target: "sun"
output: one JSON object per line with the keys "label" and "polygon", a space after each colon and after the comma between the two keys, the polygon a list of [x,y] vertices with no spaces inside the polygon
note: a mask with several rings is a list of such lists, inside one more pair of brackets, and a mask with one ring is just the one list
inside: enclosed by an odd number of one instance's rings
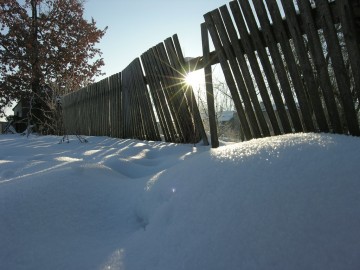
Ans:
{"label": "sun", "polygon": [[202,70],[199,70],[191,72],[187,74],[186,75],[184,79],[186,84],[186,85],[190,86],[194,88],[199,88],[200,85],[204,83],[204,76],[203,72],[200,71]]}

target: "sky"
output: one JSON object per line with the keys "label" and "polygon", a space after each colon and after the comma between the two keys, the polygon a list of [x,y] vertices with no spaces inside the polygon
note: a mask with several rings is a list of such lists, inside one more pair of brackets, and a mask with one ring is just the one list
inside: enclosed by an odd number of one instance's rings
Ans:
{"label": "sky", "polygon": [[87,19],[94,18],[99,28],[104,28],[108,26],[107,32],[98,46],[102,51],[105,64],[102,70],[107,73],[105,77],[121,71],[137,57],[152,47],[163,41],[174,34],[178,35],[185,57],[196,57],[202,55],[201,35],[200,24],[204,22],[203,15],[225,4],[228,4],[229,0],[150,0],[152,1],[144,0],[87,0],[85,4],[85,16]]}
{"label": "sky", "polygon": [[182,144],[103,137],[86,137],[89,143],[80,143],[75,136],[70,136],[70,142],[59,144],[61,137],[32,135],[28,138],[17,134],[0,136],[0,268],[10,270],[66,269],[117,270],[202,270],[234,270],[245,269],[268,270],[289,269],[294,270],[315,269],[360,270],[360,183],[359,178],[360,138],[342,135],[328,134],[299,133],[252,140],[240,143],[227,143],[216,149],[200,144]]}

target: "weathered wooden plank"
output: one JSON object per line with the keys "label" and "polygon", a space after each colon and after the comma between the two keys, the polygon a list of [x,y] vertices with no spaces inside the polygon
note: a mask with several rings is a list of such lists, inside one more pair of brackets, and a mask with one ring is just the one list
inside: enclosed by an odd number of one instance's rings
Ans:
{"label": "weathered wooden plank", "polygon": [[156,70],[155,65],[157,64],[152,61],[153,51],[150,49],[145,53],[141,56],[142,62],[144,66],[149,85],[150,91],[154,101],[161,128],[163,132],[164,137],[167,142],[173,141],[174,138],[171,138],[172,134],[175,134],[175,131],[170,131],[171,128],[173,128],[171,116],[168,107],[166,103],[165,97],[161,87],[160,82],[156,75]]}
{"label": "weathered wooden plank", "polygon": [[129,92],[131,99],[131,118],[132,122],[130,127],[131,133],[131,138],[138,139],[144,139],[145,135],[144,134],[144,127],[142,122],[143,122],[141,114],[140,106],[138,89],[136,85],[136,77],[134,77],[133,64],[135,60],[133,62],[129,64],[128,68],[129,76],[130,91]]}
{"label": "weathered wooden plank", "polygon": [[108,90],[108,78],[104,78],[106,79],[103,79],[103,89],[104,97],[103,101],[104,105],[104,136],[109,136],[109,107]]}
{"label": "weathered wooden plank", "polygon": [[99,121],[99,131],[98,135],[100,136],[104,136],[105,131],[104,133],[105,127],[104,129],[105,121],[105,112],[104,93],[103,80],[97,82],[99,94],[99,99],[98,103],[99,107],[98,113]]}
{"label": "weathered wooden plank", "polygon": [[161,129],[165,139],[165,141],[168,141],[170,137],[168,131],[165,118],[164,117],[159,97],[157,94],[156,88],[155,86],[154,79],[151,73],[151,69],[149,66],[149,62],[147,58],[146,54],[142,54],[141,57],[141,61],[143,65],[149,87],[150,93],[151,94],[154,105]]}
{"label": "weathered wooden plank", "polygon": [[114,111],[114,106],[115,96],[113,86],[113,75],[112,75],[108,77],[109,91],[109,129],[109,136],[111,137],[115,137],[114,130],[113,119],[115,118],[113,117]]}
{"label": "weathered wooden plank", "polygon": [[135,134],[134,138],[139,139],[145,139],[146,137],[147,121],[145,120],[145,116],[143,112],[144,103],[143,102],[142,96],[142,92],[138,84],[138,79],[139,79],[136,72],[134,68],[136,59],[130,64],[131,80],[132,87],[131,92],[133,96],[132,108],[133,112],[135,126],[134,124],[133,129],[133,134]]}
{"label": "weathered wooden plank", "polygon": [[173,43],[175,47],[176,52],[175,57],[176,55],[177,64],[176,68],[181,71],[182,74],[178,77],[181,84],[181,88],[182,88],[187,102],[188,110],[189,110],[191,119],[190,120],[193,127],[193,142],[196,143],[202,139],[204,145],[209,145],[208,139],[204,128],[197,102],[196,101],[194,93],[192,86],[186,84],[185,77],[188,72],[189,71],[185,69],[186,65],[185,60],[180,44],[178,37],[175,33],[172,38]]}
{"label": "weathered wooden plank", "polygon": [[277,75],[285,101],[287,108],[288,108],[294,131],[297,132],[302,132],[303,130],[298,112],[294,98],[292,94],[291,88],[287,73],[280,53],[275,38],[275,36],[271,30],[270,22],[268,18],[266,9],[263,0],[254,0],[253,3],[264,35],[265,41],[270,53]]}
{"label": "weathered wooden plank", "polygon": [[88,104],[89,102],[87,94],[87,87],[85,87],[82,89],[83,93],[83,108],[84,112],[83,117],[84,128],[83,126],[84,131],[83,135],[89,135],[89,123],[90,121],[88,113],[89,108]]}
{"label": "weathered wooden plank", "polygon": [[182,128],[182,115],[179,109],[179,103],[181,103],[178,93],[174,90],[173,85],[174,84],[171,79],[172,75],[169,71],[171,72],[170,61],[169,63],[168,57],[166,53],[165,47],[163,43],[159,43],[154,49],[155,56],[154,59],[157,64],[158,78],[160,82],[163,87],[163,90],[165,94],[166,102],[170,109],[172,121],[174,125],[176,132],[174,135],[176,141],[185,141],[183,126]]}
{"label": "weathered wooden plank", "polygon": [[[214,98],[213,84],[212,73],[212,69],[210,64],[209,64],[204,67],[205,81],[205,86],[207,99],[208,113],[210,130],[211,138],[211,145],[213,149],[219,147],[219,142],[217,130],[216,119],[215,105]],[[210,63],[210,50],[208,34],[208,31],[205,23],[202,23],[201,25],[202,47],[205,64],[206,62]]]}
{"label": "weathered wooden plank", "polygon": [[328,52],[330,56],[334,71],[342,103],[342,107],[344,111],[348,129],[350,134],[359,136],[360,132],[358,123],[357,114],[355,110],[355,105],[352,96],[349,76],[347,72],[342,54],[335,27],[331,17],[330,9],[327,0],[319,0],[316,2],[318,11],[321,15],[323,28],[323,32],[327,43]]}
{"label": "weathered wooden plank", "polygon": [[246,25],[239,6],[237,2],[233,1],[234,2],[230,2],[230,7],[232,11],[238,31],[239,31],[241,40],[250,65],[254,75],[256,83],[258,87],[262,100],[270,121],[274,134],[277,135],[281,134],[280,130],[268,91],[258,62],[254,50],[251,40],[246,29]]}
{"label": "weathered wooden plank", "polygon": [[273,70],[265,48],[261,41],[260,35],[257,34],[257,26],[255,18],[250,5],[248,1],[240,0],[240,4],[247,24],[249,28],[252,33],[252,39],[262,65],[272,95],[281,124],[284,132],[286,133],[290,133],[292,132],[290,124],[285,107]]}
{"label": "weathered wooden plank", "polygon": [[107,105],[106,112],[106,136],[110,136],[111,135],[110,120],[110,91],[109,82],[109,78],[108,76],[105,80],[105,84],[106,96],[105,95],[106,101],[106,107]]}
{"label": "weathered wooden plank", "polygon": [[98,82],[94,85],[96,85],[96,93],[97,99],[95,102],[97,108],[95,116],[96,116],[97,121],[96,132],[96,136],[101,136],[101,123],[102,121],[101,116],[102,116],[101,112],[102,108],[101,103],[101,90],[100,83]]}
{"label": "weathered wooden plank", "polygon": [[101,136],[101,103],[99,102],[101,99],[101,94],[99,82],[95,83],[96,94],[96,98],[94,102],[96,107],[96,111],[94,113],[96,120],[96,130],[95,132],[96,136]]}
{"label": "weathered wooden plank", "polygon": [[[204,68],[204,67],[207,63],[206,64],[202,55],[198,57],[193,58],[187,62],[187,66],[186,69],[189,70],[198,70]],[[331,11],[332,16],[334,23],[339,23],[339,13],[335,4],[337,3],[333,2],[330,2],[329,4]],[[315,17],[316,28],[319,29],[321,28],[319,15],[316,9],[313,9],[312,12],[314,19]],[[211,61],[211,65],[219,64],[219,60],[216,55],[216,51],[211,51],[210,54]],[[304,26],[299,14],[295,14],[293,18],[294,20],[299,22],[299,26],[302,33],[303,32]],[[282,24],[283,24],[284,28],[286,34],[285,37],[290,37],[290,32],[289,27],[288,29],[285,19]],[[265,42],[262,31],[258,29],[257,31],[260,36],[263,43],[264,44],[266,43]],[[276,28],[277,27],[271,26],[272,32],[275,32]],[[242,39],[239,39],[238,43],[242,43]],[[289,0],[289,3],[292,4],[293,2]],[[279,43],[280,42],[277,38],[277,42]],[[251,39],[251,35],[249,35],[250,40]],[[342,1],[344,0],[339,0]]]}
{"label": "weathered wooden plank", "polygon": [[87,133],[87,125],[88,123],[86,117],[87,114],[86,109],[86,88],[83,88],[81,91],[81,111],[81,120],[80,118],[81,133],[82,135],[86,135]]}
{"label": "weathered wooden plank", "polygon": [[77,134],[78,134],[82,135],[82,129],[81,116],[82,110],[81,105],[81,91],[79,91],[76,93],[77,107],[76,105],[77,117],[77,122],[76,129]]}
{"label": "weathered wooden plank", "polygon": [[93,130],[92,134],[96,136],[97,134],[97,128],[98,124],[97,113],[98,109],[97,102],[98,98],[97,93],[97,84],[95,83],[93,84],[92,85],[92,105],[93,109],[92,112],[92,120],[93,118],[92,125]]}
{"label": "weathered wooden plank", "polygon": [[[240,70],[237,62],[236,57],[231,47],[231,43],[228,37],[227,32],[223,23],[219,10],[215,10],[210,12],[216,27],[220,38],[224,48],[225,53],[230,65],[238,89],[240,93],[249,125],[252,131],[252,135],[254,138],[258,138],[262,137],[260,129],[258,125],[254,110],[253,110],[250,98],[248,93],[247,88],[243,79],[243,75]],[[238,96],[238,92],[234,93]]]}
{"label": "weathered wooden plank", "polygon": [[120,118],[119,111],[120,105],[121,107],[119,100],[119,91],[120,93],[118,78],[118,74],[114,74],[109,78],[110,92],[110,111],[111,113],[110,118],[111,132],[111,136],[114,137],[120,138],[119,129]]}
{"label": "weathered wooden plank", "polygon": [[281,0],[282,4],[287,20],[288,28],[290,32],[302,71],[304,80],[307,87],[307,92],[309,96],[319,130],[323,132],[328,132],[329,130],[328,124],[325,115],[320,98],[317,84],[314,77],[314,72],[311,66],[304,43],[301,30],[298,22],[296,19],[296,14],[295,9],[292,2],[291,4],[288,0]]}
{"label": "weathered wooden plank", "polygon": [[102,79],[99,83],[100,89],[101,101],[100,105],[101,107],[101,111],[100,109],[99,113],[101,117],[101,121],[100,132],[101,136],[106,136],[106,102],[105,83],[105,79]]}
{"label": "weathered wooden plank", "polygon": [[97,122],[96,115],[97,108],[96,106],[96,102],[97,98],[96,93],[96,84],[93,84],[89,86],[91,91],[90,97],[91,99],[91,120],[92,118],[91,125],[91,134],[94,135],[96,134],[96,120]]}
{"label": "weathered wooden plank", "polygon": [[211,13],[206,13],[204,16],[205,22],[211,37],[219,59],[224,75],[226,81],[233,98],[234,104],[238,114],[241,124],[243,128],[246,139],[250,139],[253,138],[251,132],[248,122],[245,115],[245,112],[240,99],[238,95],[236,86],[235,81],[231,73],[231,70],[226,58],[226,55],[221,45],[220,38],[215,27],[215,24],[211,15]]}
{"label": "weathered wooden plank", "polygon": [[303,1],[298,1],[301,16],[305,24],[305,32],[308,38],[308,42],[309,50],[315,65],[316,69],[318,73],[319,82],[322,89],[323,95],[326,105],[330,123],[334,132],[338,133],[342,133],[342,127],[333,91],[325,59],[323,54],[321,42],[312,17],[311,16],[311,10],[310,3]]}
{"label": "weathered wooden plank", "polygon": [[358,101],[360,104],[360,47],[357,41],[359,37],[357,37],[357,32],[354,23],[354,18],[352,12],[352,6],[350,5],[348,0],[337,0],[336,3],[337,10],[339,11],[341,25],[348,54],[352,73],[355,84],[355,90],[354,96],[357,96]]}
{"label": "weathered wooden plank", "polygon": [[174,126],[176,131],[173,135],[175,140],[184,141],[184,137],[183,132],[181,125],[181,116],[178,112],[178,108],[177,104],[179,103],[178,96],[176,92],[172,87],[172,83],[169,78],[171,75],[168,74],[168,70],[170,63],[167,57],[168,57],[166,53],[165,47],[163,43],[159,43],[154,49],[154,53],[155,57],[154,59],[157,65],[158,78],[162,86],[163,91],[165,95],[165,101],[169,108],[171,113],[171,122]]}
{"label": "weathered wooden plank", "polygon": [[135,75],[134,68],[134,60],[129,66],[131,88],[131,92],[132,100],[131,105],[132,117],[133,121],[131,131],[132,129],[132,138],[139,139],[144,139],[145,135],[144,125],[144,121],[142,115],[141,109],[140,92],[136,81],[137,79]]}
{"label": "weathered wooden plank", "polygon": [[179,104],[179,108],[183,113],[182,119],[184,131],[186,130],[185,140],[189,143],[194,143],[200,141],[200,135],[193,120],[193,94],[188,92],[190,89],[185,82],[185,78],[187,71],[185,70],[185,66],[181,61],[175,46],[173,39],[170,37],[164,41],[167,52],[168,57],[172,68],[172,75],[171,79],[174,86],[175,90],[179,97],[181,101]]}
{"label": "weathered wooden plank", "polygon": [[122,115],[121,92],[122,94],[121,87],[121,73],[116,73],[114,76],[113,81],[114,81],[115,101],[114,119],[115,129],[115,136],[118,138],[123,138],[122,135]]}
{"label": "weathered wooden plank", "polygon": [[254,85],[246,60],[244,56],[245,54],[243,46],[238,41],[238,36],[234,25],[233,24],[231,17],[226,5],[219,7],[224,22],[226,26],[231,42],[231,46],[233,47],[234,51],[242,72],[243,77],[245,81],[248,92],[256,114],[256,117],[259,123],[263,136],[270,136],[270,132],[260,105],[256,91]]}
{"label": "weathered wooden plank", "polygon": [[164,114],[171,139],[171,141],[175,141],[177,137],[181,132],[178,119],[175,113],[176,112],[171,98],[170,89],[166,87],[166,83],[164,82],[165,74],[162,66],[163,64],[159,52],[159,47],[164,45],[161,43],[151,49],[151,53],[149,54],[150,62],[153,67],[154,80],[156,84],[157,93],[159,96]]}
{"label": "weathered wooden plank", "polygon": [[311,115],[312,114],[311,107],[307,99],[306,95],[306,91],[299,73],[295,59],[289,41],[288,33],[285,29],[284,22],[281,17],[280,11],[276,0],[266,0],[267,6],[272,18],[273,24],[273,28],[275,36],[277,41],[280,45],[293,83],[294,90],[296,94],[304,125],[306,131],[315,131],[315,129]]}
{"label": "weathered wooden plank", "polygon": [[130,134],[130,126],[131,122],[130,111],[131,101],[130,103],[129,88],[129,79],[130,81],[129,73],[127,68],[125,68],[122,72],[122,76],[123,94],[122,99],[123,117],[123,138],[129,138]]}
{"label": "weathered wooden plank", "polygon": [[179,61],[178,57],[176,53],[175,47],[171,38],[167,38],[164,42],[169,60],[171,69],[168,69],[170,76],[170,80],[173,87],[177,96],[178,102],[177,106],[178,110],[181,114],[181,123],[185,142],[192,143],[197,140],[198,135],[192,121],[190,108],[191,106],[186,98],[185,89],[185,85],[184,80],[186,72],[185,67],[182,67]]}
{"label": "weathered wooden plank", "polygon": [[157,49],[160,58],[162,71],[163,71],[162,81],[165,87],[169,94],[167,101],[170,105],[171,103],[173,108],[172,115],[176,121],[178,132],[179,132],[178,137],[180,142],[191,142],[191,137],[192,125],[186,119],[190,119],[190,113],[187,109],[187,107],[182,103],[186,102],[184,98],[183,91],[180,86],[179,80],[176,80],[179,74],[175,67],[174,67],[170,61],[170,57],[174,52],[172,48],[165,49],[166,43],[169,48],[169,42],[165,41],[165,45],[162,43],[158,44]]}
{"label": "weathered wooden plank", "polygon": [[116,135],[115,128],[116,123],[115,121],[116,119],[115,115],[116,105],[116,96],[115,75],[111,75],[109,78],[109,91],[110,99],[109,97],[110,105],[110,136],[113,137],[117,137]]}
{"label": "weathered wooden plank", "polygon": [[118,130],[119,138],[124,138],[123,129],[124,123],[122,120],[123,113],[122,102],[122,73],[118,73],[117,76],[117,86],[118,84],[117,93],[117,100],[118,100],[117,104],[118,112],[117,110],[118,122]]}
{"label": "weathered wooden plank", "polygon": [[158,130],[154,113],[147,87],[144,81],[144,77],[141,66],[140,60],[138,57],[134,65],[134,72],[136,72],[136,82],[140,91],[141,91],[139,97],[141,105],[140,109],[141,109],[145,123],[146,133],[147,140],[153,140],[157,141],[161,140]]}
{"label": "weathered wooden plank", "polygon": [[95,136],[100,136],[101,114],[100,116],[100,112],[101,108],[100,102],[99,102],[101,98],[100,93],[99,83],[97,81],[94,86],[95,92],[95,96],[94,105],[96,109],[94,112],[95,120]]}
{"label": "weathered wooden plank", "polygon": [[[208,139],[203,124],[198,106],[194,97],[194,93],[192,87],[190,86],[185,92],[186,96],[188,100],[191,99],[191,103],[192,105],[191,107],[193,115],[194,121],[194,125],[196,125],[196,129],[198,130],[201,137],[204,145],[209,145]],[[185,65],[185,59],[183,54],[182,51],[179,40],[177,35],[175,34],[173,37],[174,44],[180,61],[181,66],[184,67]],[[186,82],[183,79],[184,83]]]}

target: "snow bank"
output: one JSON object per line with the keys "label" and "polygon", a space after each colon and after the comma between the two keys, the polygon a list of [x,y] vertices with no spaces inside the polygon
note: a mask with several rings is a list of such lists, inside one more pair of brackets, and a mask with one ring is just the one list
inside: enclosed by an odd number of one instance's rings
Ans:
{"label": "snow bank", "polygon": [[360,152],[360,139],[348,136],[316,134],[292,134],[225,146],[212,150],[207,147],[127,140],[120,140],[101,137],[89,137],[89,144],[79,144],[74,140],[69,144],[57,144],[58,137],[33,137],[29,140],[15,135],[0,135],[0,269],[232,269],[360,269],[360,178],[359,174]]}

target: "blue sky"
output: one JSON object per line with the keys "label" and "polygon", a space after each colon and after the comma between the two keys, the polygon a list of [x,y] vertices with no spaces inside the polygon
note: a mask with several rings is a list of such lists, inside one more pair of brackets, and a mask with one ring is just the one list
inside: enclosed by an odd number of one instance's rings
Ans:
{"label": "blue sky", "polygon": [[107,32],[98,46],[102,50],[105,66],[101,69],[106,73],[105,77],[121,71],[133,60],[138,57],[148,49],[176,33],[179,37],[180,42],[185,56],[200,56],[202,52],[200,24],[204,21],[203,15],[208,12],[225,4],[228,4],[229,0],[134,0],[87,0],[85,4],[85,16],[87,19],[94,18],[99,28],[103,28],[109,26]]}

